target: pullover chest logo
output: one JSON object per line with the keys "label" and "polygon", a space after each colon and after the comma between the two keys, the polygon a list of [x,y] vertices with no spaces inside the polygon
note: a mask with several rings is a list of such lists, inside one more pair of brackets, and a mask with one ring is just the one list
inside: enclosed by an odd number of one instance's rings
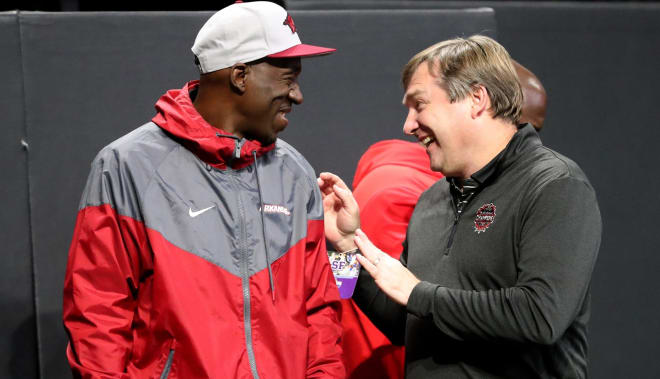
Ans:
{"label": "pullover chest logo", "polygon": [[481,206],[477,211],[476,216],[474,222],[475,228],[475,232],[480,233],[484,232],[494,221],[496,214],[496,207],[493,203],[489,203]]}

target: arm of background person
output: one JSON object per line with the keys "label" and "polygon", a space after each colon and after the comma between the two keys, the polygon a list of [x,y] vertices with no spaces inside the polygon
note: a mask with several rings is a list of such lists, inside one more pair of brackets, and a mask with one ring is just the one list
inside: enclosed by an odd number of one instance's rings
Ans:
{"label": "arm of background person", "polygon": [[[377,285],[367,270],[362,267],[355,291],[353,295],[353,300],[371,321],[390,341],[393,345],[404,345],[405,329],[407,314],[406,307],[397,303],[385,294]],[[407,243],[404,241],[404,248],[399,260],[404,267],[406,266],[407,254]]]}

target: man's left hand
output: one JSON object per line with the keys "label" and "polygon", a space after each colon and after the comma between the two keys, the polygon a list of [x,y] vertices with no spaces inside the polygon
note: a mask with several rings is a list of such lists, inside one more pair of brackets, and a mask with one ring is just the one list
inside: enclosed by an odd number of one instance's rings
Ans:
{"label": "man's left hand", "polygon": [[393,258],[373,245],[361,229],[357,229],[354,240],[363,255],[357,255],[357,258],[360,263],[370,274],[380,289],[388,296],[401,305],[406,306],[410,295],[413,289],[420,281],[405,267],[397,260]]}

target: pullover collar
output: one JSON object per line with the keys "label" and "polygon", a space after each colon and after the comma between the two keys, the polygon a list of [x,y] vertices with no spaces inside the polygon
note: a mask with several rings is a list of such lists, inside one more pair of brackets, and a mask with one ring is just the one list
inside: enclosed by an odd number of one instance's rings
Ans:
{"label": "pullover collar", "polygon": [[450,184],[450,191],[457,205],[461,203],[465,204],[492,179],[496,178],[499,174],[507,168],[517,160],[521,153],[533,147],[541,145],[541,141],[536,131],[532,125],[528,123],[519,125],[517,131],[504,149],[482,168],[473,174],[470,178],[464,180],[461,186],[458,178],[447,178]]}
{"label": "pullover collar", "polygon": [[[505,148],[499,153],[488,163],[469,178],[464,181],[471,182],[473,186],[480,187],[503,171],[516,161],[522,152],[542,144],[539,135],[530,123],[519,125],[518,130],[513,136]],[[458,180],[458,178],[446,178],[453,185]]]}

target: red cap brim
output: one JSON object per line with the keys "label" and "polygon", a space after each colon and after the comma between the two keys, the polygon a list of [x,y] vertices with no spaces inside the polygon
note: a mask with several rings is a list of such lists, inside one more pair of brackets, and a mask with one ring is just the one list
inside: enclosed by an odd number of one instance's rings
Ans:
{"label": "red cap brim", "polygon": [[268,55],[268,57],[275,58],[303,57],[326,55],[336,51],[336,49],[310,45],[304,44],[299,44],[287,49],[280,52]]}

